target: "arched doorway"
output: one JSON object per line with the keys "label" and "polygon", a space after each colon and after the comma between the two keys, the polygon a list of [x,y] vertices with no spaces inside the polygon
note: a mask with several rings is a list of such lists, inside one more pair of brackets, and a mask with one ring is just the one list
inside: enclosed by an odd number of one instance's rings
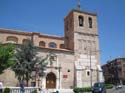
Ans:
{"label": "arched doorway", "polygon": [[48,88],[53,89],[51,88],[56,88],[56,77],[54,73],[51,72],[47,74],[46,79],[46,88]]}

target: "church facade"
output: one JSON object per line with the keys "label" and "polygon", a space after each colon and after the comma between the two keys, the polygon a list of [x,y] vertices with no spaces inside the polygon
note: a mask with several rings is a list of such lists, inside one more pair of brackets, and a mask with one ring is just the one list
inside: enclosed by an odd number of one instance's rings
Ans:
{"label": "church facade", "polygon": [[[66,89],[76,87],[84,87],[91,86],[96,82],[102,81],[102,74],[100,66],[100,58],[98,34],[97,18],[97,14],[93,13],[86,12],[78,9],[74,9],[69,12],[69,13],[64,19],[64,37],[55,36],[37,33],[38,32],[27,32],[14,30],[6,29],[0,29],[0,42],[4,44],[9,42],[13,43],[17,45],[21,45],[26,43],[28,39],[32,39],[34,46],[38,47],[37,48],[36,50],[37,52],[39,57],[45,57],[48,55],[50,55],[48,62],[47,70],[45,71],[46,75],[42,78],[38,77],[30,81],[30,86],[34,85],[34,84],[39,87],[41,86],[45,88],[62,88]],[[0,74],[0,79],[3,81],[5,86],[17,86],[18,82],[13,72],[9,69],[7,69],[1,76]],[[8,79],[8,75],[10,76]]]}

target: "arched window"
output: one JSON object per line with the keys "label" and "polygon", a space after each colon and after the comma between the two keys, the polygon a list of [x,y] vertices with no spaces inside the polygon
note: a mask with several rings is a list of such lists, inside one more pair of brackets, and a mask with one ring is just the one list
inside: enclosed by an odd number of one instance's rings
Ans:
{"label": "arched window", "polygon": [[89,24],[89,28],[92,28],[92,18],[90,16],[88,19]]}
{"label": "arched window", "polygon": [[44,41],[40,41],[39,44],[40,47],[45,47],[45,42]]}
{"label": "arched window", "polygon": [[83,16],[79,16],[79,26],[84,26],[84,20]]}
{"label": "arched window", "polygon": [[90,76],[90,72],[88,70],[87,72],[87,76]]}
{"label": "arched window", "polygon": [[31,41],[27,39],[23,39],[23,45],[25,45],[29,43]]}
{"label": "arched window", "polygon": [[18,38],[14,36],[8,36],[6,39],[7,42],[10,43],[18,43]]}
{"label": "arched window", "polygon": [[52,42],[50,42],[49,45],[50,48],[57,48],[57,47],[56,43]]}
{"label": "arched window", "polygon": [[64,49],[64,44],[60,44],[60,48],[63,49]]}

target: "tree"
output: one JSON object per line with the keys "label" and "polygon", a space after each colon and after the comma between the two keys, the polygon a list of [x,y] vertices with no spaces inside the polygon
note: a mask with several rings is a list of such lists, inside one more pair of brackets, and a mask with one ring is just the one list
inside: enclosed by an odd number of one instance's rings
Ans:
{"label": "tree", "polygon": [[0,74],[2,74],[4,70],[11,66],[13,64],[13,60],[12,60],[14,53],[15,48],[13,44],[5,44],[7,45],[3,44],[0,44]]}
{"label": "tree", "polygon": [[35,49],[36,49],[33,45],[31,40],[29,40],[29,42],[27,44],[23,45],[21,45],[21,47],[16,49],[15,60],[15,62],[13,66],[12,65],[12,70],[14,71],[17,78],[18,78],[19,82],[22,81],[26,80],[27,84],[26,84],[28,87],[28,83],[31,78],[32,80],[32,72],[37,62],[38,63],[42,65],[40,67],[44,70],[46,66],[46,63],[43,63],[46,61],[42,61],[43,59],[41,60],[37,55],[37,53]]}

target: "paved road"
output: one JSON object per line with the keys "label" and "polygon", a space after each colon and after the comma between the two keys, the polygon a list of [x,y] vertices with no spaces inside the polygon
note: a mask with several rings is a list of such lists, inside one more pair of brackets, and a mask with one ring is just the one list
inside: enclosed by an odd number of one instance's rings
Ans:
{"label": "paved road", "polygon": [[125,86],[122,87],[124,88],[116,90],[115,88],[107,90],[107,93],[125,93]]}

